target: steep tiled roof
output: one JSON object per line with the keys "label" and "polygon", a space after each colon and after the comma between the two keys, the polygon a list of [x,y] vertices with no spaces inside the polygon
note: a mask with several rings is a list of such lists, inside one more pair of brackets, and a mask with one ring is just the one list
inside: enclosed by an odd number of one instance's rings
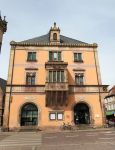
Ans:
{"label": "steep tiled roof", "polygon": [[115,86],[113,86],[110,90],[110,94],[113,95],[114,94],[115,96]]}
{"label": "steep tiled roof", "polygon": [[3,93],[5,93],[6,87],[6,80],[0,78],[0,88],[2,89]]}
{"label": "steep tiled roof", "polygon": [[[21,43],[34,43],[32,44],[37,43],[49,43],[50,42],[49,39],[49,34],[45,34],[47,35],[44,35],[30,39],[24,41],[18,42]],[[60,36],[60,43],[69,44],[89,44],[75,39],[74,39],[61,35]]]}
{"label": "steep tiled roof", "polygon": [[115,86],[113,86],[109,91],[108,95],[104,98],[106,98],[110,97],[115,96]]}

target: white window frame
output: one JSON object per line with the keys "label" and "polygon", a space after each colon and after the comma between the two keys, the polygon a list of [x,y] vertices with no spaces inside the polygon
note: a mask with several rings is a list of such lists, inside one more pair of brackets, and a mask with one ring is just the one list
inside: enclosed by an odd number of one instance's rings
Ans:
{"label": "white window frame", "polygon": [[[54,111],[56,112],[52,111],[54,112],[49,112],[49,120],[52,121],[63,121],[64,119],[64,112],[62,111]],[[55,118],[51,118],[52,115],[55,115],[53,117]],[[61,115],[61,119],[60,116],[59,115]]]}
{"label": "white window frame", "polygon": [[[56,113],[54,112],[50,112],[49,115],[49,119],[52,120],[56,120]],[[53,115],[53,119],[52,117]]]}

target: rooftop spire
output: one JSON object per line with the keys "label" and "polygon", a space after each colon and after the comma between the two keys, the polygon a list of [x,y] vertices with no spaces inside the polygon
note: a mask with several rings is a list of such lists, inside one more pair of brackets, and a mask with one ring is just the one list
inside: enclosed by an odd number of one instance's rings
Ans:
{"label": "rooftop spire", "polygon": [[54,22],[54,27],[56,27],[56,22]]}

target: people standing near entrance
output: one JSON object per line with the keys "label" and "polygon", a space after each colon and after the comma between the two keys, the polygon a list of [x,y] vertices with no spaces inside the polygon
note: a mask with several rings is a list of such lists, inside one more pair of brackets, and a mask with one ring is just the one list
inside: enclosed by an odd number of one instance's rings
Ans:
{"label": "people standing near entrance", "polygon": [[78,125],[79,124],[79,120],[77,116],[76,118],[76,124]]}

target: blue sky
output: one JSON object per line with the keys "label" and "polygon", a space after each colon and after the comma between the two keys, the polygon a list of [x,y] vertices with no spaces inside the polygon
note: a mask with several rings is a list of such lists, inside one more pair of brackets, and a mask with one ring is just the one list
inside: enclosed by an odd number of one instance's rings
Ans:
{"label": "blue sky", "polygon": [[2,52],[0,56],[0,77],[6,79],[7,79],[8,71],[9,60],[10,46],[9,44],[11,40],[20,41],[42,35],[47,33],[54,22],[58,22],[57,23],[61,30],[61,34],[67,36],[89,43],[98,43],[99,47],[98,48],[99,61],[101,70],[102,82],[104,84],[111,85],[111,86],[115,84],[115,26],[115,0],[10,0],[12,1],[6,0],[0,0],[0,9],[3,17],[5,15],[8,22],[8,29],[4,37],[2,48]]}

